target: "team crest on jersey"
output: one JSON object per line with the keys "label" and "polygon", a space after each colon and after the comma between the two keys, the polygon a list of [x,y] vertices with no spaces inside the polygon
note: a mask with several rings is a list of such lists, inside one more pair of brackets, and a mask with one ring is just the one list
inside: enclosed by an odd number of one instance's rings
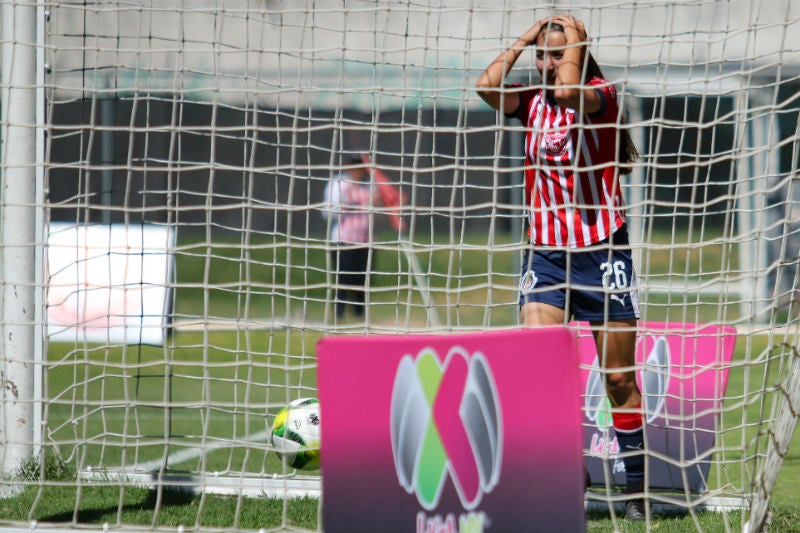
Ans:
{"label": "team crest on jersey", "polygon": [[567,142],[567,135],[562,133],[547,133],[544,137],[544,143],[547,154],[552,155],[558,155],[564,152]]}
{"label": "team crest on jersey", "polygon": [[523,275],[520,281],[520,289],[521,293],[526,294],[530,293],[534,288],[538,281],[538,279],[533,270],[527,270]]}

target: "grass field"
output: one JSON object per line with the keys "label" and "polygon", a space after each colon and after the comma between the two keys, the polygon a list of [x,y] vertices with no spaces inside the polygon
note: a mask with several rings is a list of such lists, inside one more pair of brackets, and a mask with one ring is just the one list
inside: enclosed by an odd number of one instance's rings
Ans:
{"label": "grass field", "polygon": [[[327,332],[367,332],[364,322],[336,322],[330,315],[331,283],[322,244],[273,242],[252,244],[245,252],[237,242],[211,246],[195,242],[182,243],[177,253],[176,327],[164,347],[52,344],[48,351],[46,421],[47,462],[45,470],[27,469],[28,486],[19,497],[0,500],[1,520],[66,523],[256,529],[294,527],[314,529],[319,525],[316,499],[283,500],[161,493],[135,487],[75,482],[78,470],[161,463],[169,436],[169,456],[185,458],[169,465],[171,470],[257,476],[283,472],[283,466],[265,444],[271,418],[288,399],[316,393],[315,345]],[[484,242],[485,236],[470,236],[456,247],[415,244],[411,248],[425,275],[440,325],[452,331],[515,326],[518,249],[513,242]],[[770,401],[761,402],[760,389],[774,385],[781,371],[752,361],[759,354],[782,352],[780,336],[739,337],[729,383],[720,439],[725,451],[725,468],[713,469],[708,485],[740,488],[744,477],[735,452],[747,455],[763,444],[757,425]],[[404,328],[423,331],[429,326],[417,280],[410,274],[406,253],[387,245],[378,250],[367,321],[371,332]],[[731,264],[730,251],[715,245],[699,250],[691,242],[668,249],[656,247],[645,251],[643,273],[654,279],[689,270],[699,278],[714,278],[724,264]],[[646,320],[683,321],[736,321],[739,306],[730,306],[719,295],[683,294],[644,294]],[[795,436],[774,491],[771,531],[800,531],[800,438]],[[649,531],[739,531],[743,520],[739,513],[660,516]],[[605,513],[590,513],[588,531],[645,531],[644,525],[617,521]],[[217,321],[240,324],[233,331],[203,326]],[[206,455],[189,453],[201,446],[211,450]]]}

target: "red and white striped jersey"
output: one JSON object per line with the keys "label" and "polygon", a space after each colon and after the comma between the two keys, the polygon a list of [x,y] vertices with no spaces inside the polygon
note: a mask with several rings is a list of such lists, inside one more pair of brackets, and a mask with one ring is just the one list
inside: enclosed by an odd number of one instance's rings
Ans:
{"label": "red and white striped jersey", "polygon": [[324,193],[324,200],[323,215],[330,220],[329,240],[335,243],[363,244],[370,242],[370,228],[372,197],[371,190],[368,182],[356,180],[345,173],[333,178],[328,184]]}
{"label": "red and white striped jersey", "polygon": [[598,90],[604,102],[600,112],[581,115],[573,109],[560,106],[541,89],[532,88],[520,92],[520,107],[514,116],[522,121],[527,127],[525,147],[526,165],[526,197],[529,202],[530,239],[533,244],[544,246],[586,247],[606,239],[626,222],[623,201],[617,178],[617,160],[619,107],[615,87],[603,78],[595,77],[587,83]]}

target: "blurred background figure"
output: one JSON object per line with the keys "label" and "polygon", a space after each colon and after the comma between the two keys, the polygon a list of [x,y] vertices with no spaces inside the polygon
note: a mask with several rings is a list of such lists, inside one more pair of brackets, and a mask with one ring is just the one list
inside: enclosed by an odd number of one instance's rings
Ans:
{"label": "blurred background figure", "polygon": [[341,172],[333,177],[324,190],[322,215],[329,223],[328,237],[331,244],[331,264],[336,275],[335,295],[334,300],[337,320],[344,317],[348,306],[352,306],[353,314],[358,318],[364,317],[367,284],[374,262],[374,250],[372,246],[375,237],[374,206],[384,206],[391,225],[399,232],[403,230],[403,222],[399,211],[405,197],[383,172],[373,167],[367,155],[358,153],[347,157]]}

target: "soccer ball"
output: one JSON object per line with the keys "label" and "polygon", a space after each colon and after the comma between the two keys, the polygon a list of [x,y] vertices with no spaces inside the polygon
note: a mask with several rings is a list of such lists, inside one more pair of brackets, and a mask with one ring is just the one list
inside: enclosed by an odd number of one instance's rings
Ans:
{"label": "soccer ball", "polygon": [[320,456],[320,424],[319,403],[316,398],[301,398],[291,402],[278,413],[273,423],[270,441],[278,454],[287,466],[297,469],[314,470],[319,468]]}

